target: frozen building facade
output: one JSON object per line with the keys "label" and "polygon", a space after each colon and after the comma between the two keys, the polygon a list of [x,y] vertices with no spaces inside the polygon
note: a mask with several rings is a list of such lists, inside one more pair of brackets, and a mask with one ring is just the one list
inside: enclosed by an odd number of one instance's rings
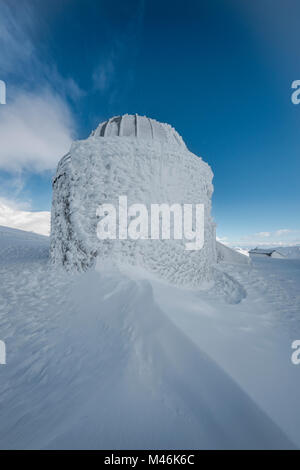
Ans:
{"label": "frozen building facade", "polygon": [[[215,225],[211,217],[211,199],[213,190],[211,169],[202,159],[189,151],[179,134],[170,126],[145,117],[134,115],[125,115],[113,118],[99,125],[89,138],[73,143],[69,153],[62,158],[58,165],[56,175],[53,181],[53,196],[51,220],[51,262],[67,269],[85,270],[93,266],[98,259],[97,264],[108,261],[112,263],[136,265],[146,269],[159,277],[176,284],[195,287],[212,276],[212,266],[216,260],[216,248]],[[196,251],[186,251],[185,246],[186,240],[99,240],[97,236],[97,225],[99,220],[97,209],[101,203],[110,203],[118,207],[119,196],[127,196],[128,204],[141,203],[149,207],[152,204],[205,204],[205,233],[203,249]]]}

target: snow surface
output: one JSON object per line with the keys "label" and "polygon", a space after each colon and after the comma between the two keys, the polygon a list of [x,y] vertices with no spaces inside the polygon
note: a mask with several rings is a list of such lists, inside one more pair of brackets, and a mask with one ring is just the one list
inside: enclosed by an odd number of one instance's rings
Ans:
{"label": "snow surface", "polygon": [[244,249],[240,247],[234,247],[231,249],[233,249],[237,252],[244,255],[244,256],[248,256],[249,258],[249,251],[246,249]]}
{"label": "snow surface", "polygon": [[[85,140],[74,142],[70,151],[59,163],[53,185],[53,200],[51,218],[51,261],[57,266],[64,266],[69,269],[85,270],[94,265],[97,257],[103,260],[111,259],[118,263],[125,262],[134,265],[141,265],[149,271],[174,284],[195,287],[212,278],[212,264],[216,261],[215,226],[211,216],[211,200],[213,189],[211,168],[200,158],[193,154],[183,145],[164,136],[173,136],[174,132],[169,125],[156,123],[154,138],[150,140],[140,136],[138,131],[135,138],[130,130],[128,137],[123,131],[120,136],[118,130],[114,135],[101,136],[101,130]],[[129,205],[136,203],[145,204],[150,214],[150,204],[175,204],[205,204],[205,241],[202,250],[188,252],[188,257],[185,248],[185,240],[98,240],[96,231],[98,221],[96,211],[100,204],[106,203],[113,204],[118,208],[119,196],[127,195]],[[164,131],[159,134],[157,128]],[[136,117],[132,115],[133,123]]]}
{"label": "snow surface", "polygon": [[300,246],[293,246],[281,247],[282,246],[273,249],[277,250],[280,254],[281,253],[285,256],[290,259],[300,259]]}
{"label": "snow surface", "polygon": [[216,243],[217,253],[217,261],[219,262],[224,261],[228,263],[248,264],[250,263],[250,259],[248,253],[249,252],[245,252],[242,250],[236,250],[229,247],[217,241]]}
{"label": "snow surface", "polygon": [[[296,260],[256,260],[251,264],[219,264],[212,281],[198,291],[171,286],[143,269],[125,264],[118,268],[99,259],[95,270],[79,274],[71,274],[49,266],[46,255],[48,239],[26,233],[2,229],[0,239],[0,337],[7,344],[7,366],[0,366],[0,448],[107,448],[111,449],[132,448],[187,448],[290,448],[300,444],[299,432],[300,418],[299,402],[300,368],[290,365],[291,339],[300,338],[299,317],[300,295],[299,290],[300,262]],[[248,293],[244,300],[228,303],[230,289],[238,289]]]}
{"label": "snow surface", "polygon": [[12,228],[0,226],[0,263],[4,265],[8,263],[12,263],[36,259],[40,261],[42,259],[48,259],[49,253],[49,238],[32,232],[24,231]]}

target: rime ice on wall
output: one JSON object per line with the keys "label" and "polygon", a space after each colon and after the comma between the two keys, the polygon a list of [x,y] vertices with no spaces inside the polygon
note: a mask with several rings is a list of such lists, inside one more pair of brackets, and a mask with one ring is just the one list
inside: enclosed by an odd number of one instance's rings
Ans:
{"label": "rime ice on wall", "polygon": [[[125,115],[100,124],[87,140],[73,142],[69,153],[59,161],[56,175],[53,181],[53,197],[51,223],[51,259],[53,263],[70,269],[85,270],[93,265],[97,258],[101,261],[139,265],[175,284],[195,287],[203,281],[211,279],[211,267],[216,259],[215,225],[211,217],[211,198],[213,190],[211,169],[203,160],[190,152],[179,135],[171,126],[141,116]],[[118,197],[127,195],[129,205],[135,203],[143,203],[149,207],[151,203],[188,203],[205,205],[205,238],[204,247],[198,251],[185,251],[185,240],[98,240],[96,230],[98,221],[96,211],[99,205],[106,202],[118,205]]]}

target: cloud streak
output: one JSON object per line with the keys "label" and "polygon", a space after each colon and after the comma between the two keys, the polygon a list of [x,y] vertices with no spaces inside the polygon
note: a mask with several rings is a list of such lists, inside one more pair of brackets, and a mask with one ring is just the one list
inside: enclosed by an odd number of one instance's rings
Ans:
{"label": "cloud streak", "polygon": [[1,46],[0,67],[1,73],[11,73],[15,74],[25,66],[27,70],[28,65],[33,65],[34,59],[34,46],[29,34],[33,24],[33,13],[29,6],[24,3],[19,3],[17,9],[15,5],[15,8],[19,13],[13,13],[12,5],[10,1],[5,2],[1,2],[0,9],[0,42]]}
{"label": "cloud streak", "polygon": [[15,172],[26,169],[38,172],[54,168],[62,155],[69,149],[74,131],[74,124],[68,107],[60,96],[56,95],[50,90],[45,90],[38,93],[31,93],[21,92],[15,96],[14,100],[5,106],[0,108],[0,168],[7,171]]}
{"label": "cloud streak", "polygon": [[27,170],[38,172],[54,168],[58,160],[68,149],[73,139],[76,125],[71,112],[69,101],[78,99],[83,93],[74,80],[69,77],[62,77],[57,70],[55,64],[48,60],[46,54],[41,54],[34,35],[39,24],[38,18],[30,2],[18,2],[17,8],[14,2],[9,1],[0,3],[0,68],[1,78],[5,79],[7,87],[7,104],[0,107],[0,169],[12,172],[20,172]]}

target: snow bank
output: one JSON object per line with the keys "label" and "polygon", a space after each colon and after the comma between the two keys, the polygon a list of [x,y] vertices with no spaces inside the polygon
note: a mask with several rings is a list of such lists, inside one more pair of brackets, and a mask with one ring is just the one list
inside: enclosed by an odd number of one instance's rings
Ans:
{"label": "snow bank", "polygon": [[0,263],[6,264],[11,263],[17,263],[31,260],[29,261],[44,259],[48,259],[49,253],[49,237],[44,236],[31,232],[0,226]]}
{"label": "snow bank", "polygon": [[5,449],[129,449],[164,449],[293,448],[293,443],[285,435],[299,444],[299,373],[290,362],[289,351],[290,342],[284,333],[284,326],[292,325],[292,339],[299,330],[299,261],[254,262],[255,268],[244,265],[224,264],[245,285],[250,294],[240,305],[228,305],[216,293],[216,286],[209,290],[194,290],[179,288],[162,281],[150,279],[148,272],[131,265],[122,272],[118,269],[109,269],[100,262],[101,272],[91,270],[83,274],[70,275],[63,270],[50,269],[41,252],[39,262],[32,249],[31,256],[12,264],[30,241],[38,244],[48,239],[25,232],[0,229],[0,252],[4,252],[9,242],[10,250],[0,264],[0,333],[7,346],[7,366],[1,366],[0,448]]}
{"label": "snow bank", "polygon": [[[209,166],[200,158],[190,152],[177,132],[168,125],[159,123],[151,119],[125,115],[101,124],[88,139],[73,143],[70,152],[60,161],[53,183],[53,198],[51,222],[51,261],[56,265],[63,266],[68,269],[85,270],[94,265],[97,257],[104,262],[108,259],[116,264],[125,263],[141,266],[173,283],[193,287],[212,277],[211,265],[216,261],[215,226],[210,214],[213,188],[212,181],[213,174]],[[178,203],[205,204],[205,243],[201,251],[185,251],[185,240],[110,240],[100,241],[96,234],[97,220],[96,211],[100,204],[107,203],[118,205],[118,197],[127,195],[129,205],[136,203],[142,203],[148,206],[153,203]]]}
{"label": "snow bank", "polygon": [[247,249],[239,247],[233,247],[234,250],[239,253],[244,255],[245,256],[249,257],[249,251]]}
{"label": "snow bank", "polygon": [[291,259],[300,259],[300,246],[294,245],[296,246],[279,247],[273,248],[276,250],[278,250],[278,252],[283,254],[286,258]]}
{"label": "snow bank", "polygon": [[227,246],[219,242],[216,242],[217,254],[217,261],[219,262],[223,261],[228,263],[249,264],[250,262],[250,257]]}
{"label": "snow bank", "polygon": [[6,341],[8,353],[8,365],[1,369],[0,448],[5,449],[120,449],[277,448],[287,448],[293,446],[280,430],[225,372],[171,322],[155,301],[151,284],[147,281],[134,281],[116,271],[98,273],[92,270],[79,276],[71,276],[56,270],[48,271],[45,266],[27,263],[23,270],[5,265],[5,276],[0,287],[0,294],[8,302],[1,302],[0,330],[2,339]]}

